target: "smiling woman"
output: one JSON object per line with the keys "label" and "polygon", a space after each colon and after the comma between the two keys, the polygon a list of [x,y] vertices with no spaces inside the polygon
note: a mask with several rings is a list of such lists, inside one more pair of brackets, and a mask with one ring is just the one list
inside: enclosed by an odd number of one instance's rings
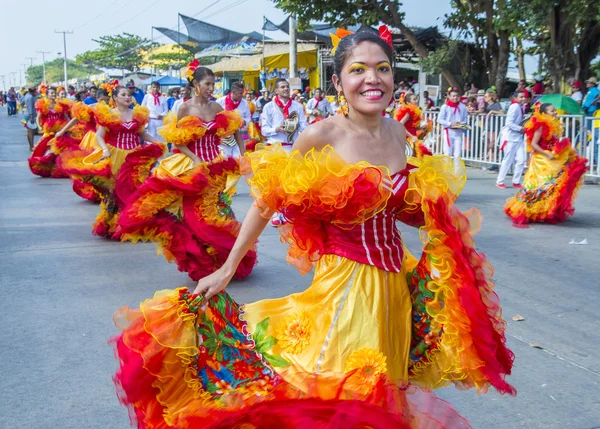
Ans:
{"label": "smiling woman", "polygon": [[[360,33],[342,38],[335,55],[335,87],[348,98],[348,115],[338,115],[309,126],[295,142],[291,154],[275,144],[244,156],[255,205],[250,209],[226,262],[218,271],[200,280],[193,294],[184,289],[164,290],[142,303],[139,310],[121,309],[114,319],[123,332],[115,341],[121,365],[116,377],[122,402],[130,408],[140,427],[230,427],[341,428],[467,428],[470,424],[427,389],[452,384],[484,392],[492,386],[502,393],[516,393],[504,379],[511,371],[513,355],[505,346],[504,325],[491,277],[493,270],[483,254],[477,251],[471,234],[479,222],[476,210],[463,215],[453,204],[465,182],[464,165],[455,177],[451,159],[441,156],[407,160],[404,154],[406,136],[402,123],[382,116],[392,94],[391,48],[376,35]],[[314,268],[313,283],[303,292],[277,299],[260,301],[240,306],[224,290],[275,210],[281,212],[290,222],[280,228],[283,242],[289,244],[288,259],[304,275]],[[418,261],[404,249],[396,221],[420,228],[425,250]]]}

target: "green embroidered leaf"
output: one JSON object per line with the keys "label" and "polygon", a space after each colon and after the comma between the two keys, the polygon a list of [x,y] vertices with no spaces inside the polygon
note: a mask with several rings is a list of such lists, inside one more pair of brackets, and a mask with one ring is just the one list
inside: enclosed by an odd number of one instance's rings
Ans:
{"label": "green embroidered leaf", "polygon": [[256,325],[255,331],[253,335],[252,336],[253,339],[257,344],[261,342],[264,338],[269,322],[270,317],[267,317]]}
{"label": "green embroidered leaf", "polygon": [[286,360],[280,356],[273,355],[266,353],[262,353],[262,354],[264,358],[271,366],[276,367],[282,367],[289,366],[291,363]]}
{"label": "green embroidered leaf", "polygon": [[268,337],[260,341],[256,344],[256,349],[261,352],[266,352],[270,350],[276,345],[278,341],[275,337],[271,336]]}

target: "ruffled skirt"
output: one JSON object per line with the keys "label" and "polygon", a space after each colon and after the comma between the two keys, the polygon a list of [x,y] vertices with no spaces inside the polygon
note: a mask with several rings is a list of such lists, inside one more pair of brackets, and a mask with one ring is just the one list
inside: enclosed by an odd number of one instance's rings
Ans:
{"label": "ruffled skirt", "polygon": [[404,273],[391,273],[334,255],[325,255],[317,264],[314,281],[306,291],[278,299],[260,301],[240,307],[225,293],[219,294],[206,305],[183,289],[158,292],[155,297],[142,303],[139,310],[122,309],[115,316],[115,322],[125,332],[115,340],[121,367],[115,378],[122,403],[129,407],[132,420],[140,427],[216,427],[229,428],[244,424],[259,428],[354,427],[409,428],[466,428],[470,425],[446,403],[438,399],[429,391],[407,383],[411,337],[411,298]]}
{"label": "ruffled skirt", "polygon": [[57,166],[57,159],[58,155],[53,148],[52,140],[56,140],[53,133],[47,133],[49,134],[44,134],[34,149],[31,155],[28,159],[29,166],[32,173],[41,177],[64,178],[69,177],[62,169]]}
{"label": "ruffled skirt", "polygon": [[564,221],[575,212],[573,204],[587,168],[587,161],[578,155],[571,146],[567,145],[555,155],[555,159],[551,160],[545,156],[536,152],[532,155],[529,167],[524,179],[523,188],[513,197],[507,200],[504,209],[505,213],[511,218],[515,226],[523,226],[532,222],[540,222],[553,224]]}
{"label": "ruffled skirt", "polygon": [[[179,153],[162,160],[151,177],[133,194],[119,221],[118,233],[123,240],[138,241],[152,241],[156,243],[159,251],[168,261],[177,263],[179,270],[187,273],[194,281],[210,274],[223,265],[232,248],[241,226],[235,218],[231,205],[231,197],[224,192],[228,175],[239,174],[238,160],[218,158],[212,162],[195,166],[190,158]],[[256,252],[251,249],[243,259],[234,276],[240,280],[250,274],[256,262]]]}

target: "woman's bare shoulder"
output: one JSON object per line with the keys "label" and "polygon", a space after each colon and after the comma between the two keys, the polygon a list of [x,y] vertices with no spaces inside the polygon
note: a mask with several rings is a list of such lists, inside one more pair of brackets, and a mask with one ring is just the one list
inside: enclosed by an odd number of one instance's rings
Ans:
{"label": "woman's bare shoulder", "polygon": [[337,117],[330,117],[309,126],[302,132],[294,144],[294,149],[298,149],[301,153],[305,153],[309,150],[313,148],[317,150],[323,149],[326,145],[333,145],[335,139],[342,130]]}

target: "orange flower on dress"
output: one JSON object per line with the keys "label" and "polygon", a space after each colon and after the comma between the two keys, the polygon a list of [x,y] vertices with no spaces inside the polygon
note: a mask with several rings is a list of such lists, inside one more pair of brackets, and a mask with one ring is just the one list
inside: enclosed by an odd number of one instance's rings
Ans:
{"label": "orange flower on dress", "polygon": [[364,347],[350,354],[346,361],[345,368],[345,373],[354,373],[349,377],[348,381],[357,386],[370,387],[375,385],[383,374],[387,372],[386,357],[380,352],[372,348]]}
{"label": "orange flower on dress", "polygon": [[310,320],[305,311],[298,311],[286,317],[279,325],[277,329],[276,337],[278,340],[278,345],[282,347],[282,349],[291,354],[296,355],[304,351],[310,343],[311,336],[310,327]]}

